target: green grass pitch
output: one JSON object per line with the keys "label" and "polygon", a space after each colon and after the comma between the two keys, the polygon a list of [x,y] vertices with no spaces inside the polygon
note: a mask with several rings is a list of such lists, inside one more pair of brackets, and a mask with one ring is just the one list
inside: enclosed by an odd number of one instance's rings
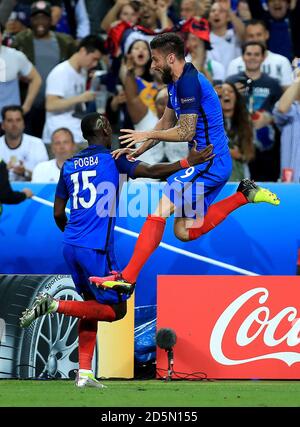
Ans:
{"label": "green grass pitch", "polygon": [[132,407],[300,407],[300,381],[210,381],[172,381],[168,382],[156,380],[141,381],[137,380],[106,380],[102,382],[108,387],[104,390],[91,388],[81,389],[75,388],[73,381],[65,380],[58,381],[0,380],[0,406],[5,407]]}

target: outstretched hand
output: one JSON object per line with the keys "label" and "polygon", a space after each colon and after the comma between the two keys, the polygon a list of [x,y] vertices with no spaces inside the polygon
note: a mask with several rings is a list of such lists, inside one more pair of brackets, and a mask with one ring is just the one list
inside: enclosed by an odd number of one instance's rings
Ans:
{"label": "outstretched hand", "polygon": [[120,156],[125,155],[126,155],[127,159],[130,160],[135,158],[135,151],[137,150],[130,148],[126,147],[124,148],[120,148],[115,150],[111,153],[113,158],[117,160]]}
{"label": "outstretched hand", "polygon": [[199,151],[197,151],[197,143],[198,142],[194,141],[194,146],[189,152],[189,154],[187,158],[188,161],[191,166],[198,164],[204,163],[208,161],[213,159],[216,155],[211,153],[213,153],[213,145],[211,144],[209,145],[205,148]]}
{"label": "outstretched hand", "polygon": [[128,144],[127,147],[131,147],[137,143],[145,142],[149,139],[148,132],[146,131],[137,131],[130,129],[121,129],[120,132],[125,133],[118,138],[121,142],[121,144]]}
{"label": "outstretched hand", "polygon": [[118,159],[121,155],[125,154],[128,156],[126,156],[128,160],[133,160],[138,157],[146,151],[153,146],[153,140],[148,140],[142,144],[137,148],[133,149],[128,147],[117,149],[112,152],[112,156],[116,159]]}

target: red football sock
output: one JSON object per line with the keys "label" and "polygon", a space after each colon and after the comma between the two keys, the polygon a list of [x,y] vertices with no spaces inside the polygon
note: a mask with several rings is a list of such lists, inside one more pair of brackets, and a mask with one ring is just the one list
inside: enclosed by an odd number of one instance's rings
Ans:
{"label": "red football sock", "polygon": [[73,301],[59,300],[59,304],[57,312],[70,316],[88,320],[106,321],[111,322],[115,320],[116,316],[115,312],[110,305],[101,304],[95,300],[83,301]]}
{"label": "red football sock", "polygon": [[210,206],[204,218],[203,225],[199,228],[189,228],[189,240],[193,240],[204,234],[208,232],[214,228],[226,218],[231,212],[244,205],[248,203],[248,201],[244,195],[240,192],[237,192],[231,196],[224,199]]}
{"label": "red football sock", "polygon": [[146,221],[143,226],[134,249],[133,254],[128,264],[122,272],[122,277],[126,280],[131,283],[135,283],[140,271],[148,259],[158,246],[161,241],[163,234],[166,222],[166,221],[163,217],[149,215]]}
{"label": "red football sock", "polygon": [[79,319],[78,325],[79,341],[79,346],[78,350],[79,358],[79,369],[91,370],[92,359],[96,342],[97,329],[98,321],[96,320]]}

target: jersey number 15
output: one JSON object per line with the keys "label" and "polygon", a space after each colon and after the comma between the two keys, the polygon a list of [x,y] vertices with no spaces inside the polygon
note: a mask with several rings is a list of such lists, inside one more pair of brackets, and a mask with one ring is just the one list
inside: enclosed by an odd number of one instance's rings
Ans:
{"label": "jersey number 15", "polygon": [[[73,200],[73,208],[78,210],[78,204],[87,209],[93,206],[96,200],[97,195],[97,191],[95,186],[93,183],[89,182],[89,178],[96,176],[96,170],[89,171],[85,171],[73,173],[70,177],[74,185]],[[90,193],[90,197],[87,202],[83,197],[78,197],[79,191],[83,191],[88,189]],[[82,187],[80,190],[79,178],[79,174],[81,174]]]}

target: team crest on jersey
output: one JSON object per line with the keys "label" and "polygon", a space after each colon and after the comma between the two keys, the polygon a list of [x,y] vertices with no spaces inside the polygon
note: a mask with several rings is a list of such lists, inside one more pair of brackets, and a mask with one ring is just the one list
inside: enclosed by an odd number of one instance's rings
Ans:
{"label": "team crest on jersey", "polygon": [[182,104],[191,103],[195,101],[195,97],[188,97],[186,98],[181,98],[180,100]]}

